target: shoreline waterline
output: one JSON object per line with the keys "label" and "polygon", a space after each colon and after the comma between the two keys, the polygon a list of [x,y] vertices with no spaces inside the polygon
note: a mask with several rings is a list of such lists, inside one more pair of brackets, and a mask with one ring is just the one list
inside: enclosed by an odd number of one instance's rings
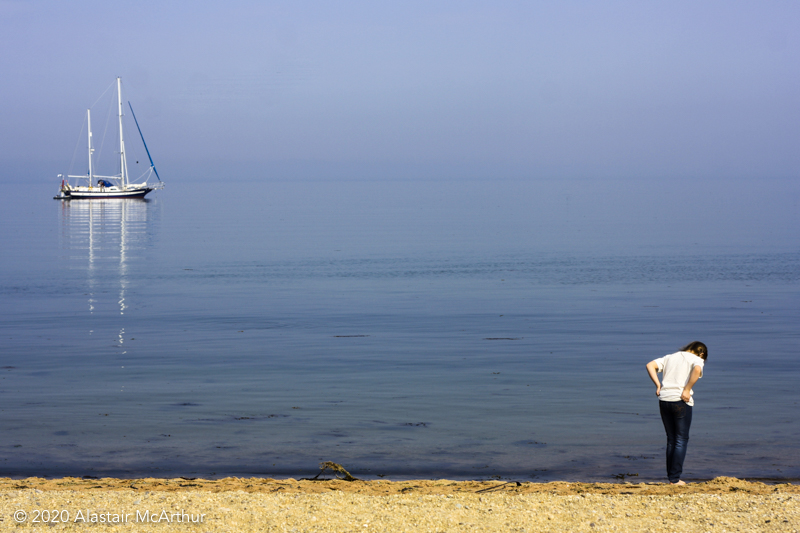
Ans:
{"label": "shoreline waterline", "polygon": [[686,485],[678,486],[663,482],[647,482],[625,481],[606,483],[556,481],[542,482],[529,482],[501,480],[469,480],[425,479],[403,480],[358,480],[348,481],[340,478],[300,479],[251,478],[229,477],[217,479],[208,479],[188,477],[170,478],[98,478],[86,476],[57,478],[31,477],[18,479],[6,477],[0,479],[0,492],[32,489],[40,491],[111,491],[130,490],[138,492],[197,492],[223,492],[240,491],[256,493],[281,491],[285,493],[316,493],[334,491],[353,493],[397,494],[412,492],[423,494],[474,493],[478,494],[498,492],[520,494],[536,493],[579,494],[585,493],[602,494],[629,494],[632,489],[638,494],[654,495],[741,492],[753,494],[769,494],[780,491],[800,494],[800,480],[773,480],[761,481],[740,479],[731,477],[718,477],[711,480],[695,482],[688,481]]}

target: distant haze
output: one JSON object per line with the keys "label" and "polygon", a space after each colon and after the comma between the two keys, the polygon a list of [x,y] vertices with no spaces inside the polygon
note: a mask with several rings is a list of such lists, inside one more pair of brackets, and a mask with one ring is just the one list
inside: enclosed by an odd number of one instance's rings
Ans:
{"label": "distant haze", "polygon": [[694,2],[422,2],[102,1],[53,2],[4,0],[0,2],[0,160],[2,181],[18,180],[20,169],[36,169],[28,178],[47,179],[66,170],[77,144],[84,113],[116,76],[121,76],[162,175],[178,180],[215,177],[257,179],[310,178],[402,179],[527,178],[795,178],[800,164],[800,2]]}

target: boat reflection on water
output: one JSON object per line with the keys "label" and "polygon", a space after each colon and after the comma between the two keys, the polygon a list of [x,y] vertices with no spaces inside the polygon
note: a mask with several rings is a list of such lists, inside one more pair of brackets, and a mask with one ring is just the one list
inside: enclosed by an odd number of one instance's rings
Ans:
{"label": "boat reflection on water", "polygon": [[[148,228],[149,220],[154,210],[152,201],[141,199],[88,199],[61,203],[60,232],[61,247],[68,257],[69,278],[81,286],[79,271],[85,271],[85,285],[87,320],[90,335],[95,333],[95,329],[113,317],[123,318],[130,306],[129,293],[135,278],[143,274],[136,267],[144,261],[147,244],[151,238]],[[122,320],[113,320],[116,324],[119,348],[123,349],[125,330]]]}

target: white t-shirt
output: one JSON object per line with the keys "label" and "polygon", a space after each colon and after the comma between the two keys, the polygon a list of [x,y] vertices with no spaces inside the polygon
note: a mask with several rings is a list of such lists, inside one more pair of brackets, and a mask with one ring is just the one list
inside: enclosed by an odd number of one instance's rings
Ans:
{"label": "white t-shirt", "polygon": [[[659,400],[663,401],[672,402],[681,401],[681,394],[685,386],[688,382],[692,371],[695,366],[704,367],[704,360],[698,356],[688,352],[677,352],[654,360],[657,365],[657,372],[663,373],[661,390],[659,396]],[[686,403],[690,406],[694,406],[693,397]]]}

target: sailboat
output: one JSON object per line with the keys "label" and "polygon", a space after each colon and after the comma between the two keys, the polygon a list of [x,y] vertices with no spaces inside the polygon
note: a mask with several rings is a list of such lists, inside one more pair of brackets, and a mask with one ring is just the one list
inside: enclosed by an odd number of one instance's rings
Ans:
{"label": "sailboat", "polygon": [[[121,80],[118,76],[116,80],[117,90],[117,101],[119,128],[119,174],[111,176],[95,174],[93,166],[93,156],[94,152],[91,123],[91,109],[87,109],[88,141],[88,173],[84,175],[57,175],[61,180],[60,193],[53,198],[64,200],[76,199],[143,198],[150,192],[157,189],[163,189],[164,184],[160,179],[147,146],[130,102],[127,103],[129,107],[151,165],[138,179],[139,183],[132,183],[129,177],[123,132],[123,110]],[[159,180],[156,184],[150,184],[149,180],[154,175]],[[70,180],[76,180],[75,184],[70,183]]]}

